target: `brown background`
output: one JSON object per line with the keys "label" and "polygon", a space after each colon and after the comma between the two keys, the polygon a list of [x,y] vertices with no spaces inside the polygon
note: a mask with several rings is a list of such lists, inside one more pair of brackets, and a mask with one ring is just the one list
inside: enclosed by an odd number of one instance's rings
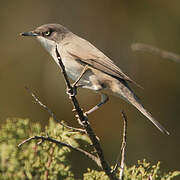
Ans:
{"label": "brown background", "polygon": [[[180,13],[179,8],[180,4],[180,0],[169,1],[163,0],[139,1],[141,0],[129,1],[121,0],[117,1],[107,0],[102,1],[78,0],[30,1],[18,0],[20,1],[1,0],[0,13],[1,21],[0,32],[0,47],[1,51],[0,66],[0,120],[2,125],[8,117],[16,117],[29,118],[34,122],[40,122],[44,125],[47,124],[49,116],[46,111],[41,108],[37,105],[33,104],[30,95],[25,91],[24,86],[29,85],[41,99],[46,104],[54,111],[60,120],[64,120],[71,125],[78,126],[71,111],[71,105],[65,93],[65,87],[62,77],[58,68],[47,52],[33,39],[20,37],[19,33],[23,31],[28,31],[42,24],[49,23],[60,23],[66,26],[75,33],[87,39],[113,59],[119,67],[131,77],[144,87],[144,91],[132,86],[146,107],[171,133],[169,137],[162,134],[148,122],[146,118],[142,115],[134,108],[122,100],[111,96],[109,103],[89,117],[90,121],[101,141],[106,157],[110,163],[114,163],[120,147],[120,135],[122,131],[122,121],[120,112],[123,108],[128,117],[128,142],[126,158],[127,165],[131,165],[139,159],[145,158],[154,163],[158,161],[162,161],[162,167],[166,170],[178,170],[180,158],[179,154],[180,150],[180,83],[179,79],[180,75],[180,64],[146,53],[137,53],[131,51],[130,47],[133,42],[141,42],[151,44],[180,54]],[[99,101],[98,95],[88,90],[79,90],[78,96],[81,104],[85,110],[90,108]],[[74,161],[73,170],[85,170],[89,166],[95,166],[92,162],[83,157],[73,153],[71,157]]]}

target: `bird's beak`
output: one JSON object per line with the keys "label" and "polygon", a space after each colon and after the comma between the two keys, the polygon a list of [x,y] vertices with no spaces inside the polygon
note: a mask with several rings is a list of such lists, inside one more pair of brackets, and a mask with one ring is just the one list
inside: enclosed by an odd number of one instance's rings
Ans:
{"label": "bird's beak", "polygon": [[38,36],[38,34],[32,31],[28,32],[25,32],[19,34],[22,36]]}

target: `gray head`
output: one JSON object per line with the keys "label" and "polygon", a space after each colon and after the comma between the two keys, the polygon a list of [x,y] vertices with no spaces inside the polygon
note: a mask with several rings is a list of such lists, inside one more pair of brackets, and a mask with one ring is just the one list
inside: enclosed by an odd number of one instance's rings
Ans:
{"label": "gray head", "polygon": [[66,36],[71,33],[67,28],[59,24],[46,24],[41,26],[36,28],[36,29],[32,31],[26,32],[21,33],[22,36],[25,36],[36,37],[50,54],[53,55],[55,49],[58,43],[60,43],[64,38]]}
{"label": "gray head", "polygon": [[44,38],[52,41],[59,42],[64,38],[66,34],[70,32],[67,28],[59,24],[46,24],[38,27],[34,30],[29,32],[24,32],[20,34],[23,36],[31,36],[39,38],[40,36],[40,38]]}

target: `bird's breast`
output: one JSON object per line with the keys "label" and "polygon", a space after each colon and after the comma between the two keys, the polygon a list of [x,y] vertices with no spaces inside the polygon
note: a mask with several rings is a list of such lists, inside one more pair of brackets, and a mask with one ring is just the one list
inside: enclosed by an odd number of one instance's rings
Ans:
{"label": "bird's breast", "polygon": [[[66,72],[69,77],[73,80],[75,81],[80,75],[83,69],[83,66],[76,61],[70,54],[66,52],[64,48],[62,46],[58,45],[58,51],[60,55],[62,61],[65,67]],[[56,55],[55,50],[53,54],[52,52],[52,55],[54,59],[58,65],[59,67],[59,62]]]}
{"label": "bird's breast", "polygon": [[67,73],[70,77],[71,79],[75,81],[80,75],[83,69],[83,66],[78,63],[73,59],[69,57],[65,56],[66,57],[62,57],[62,61],[65,67]]}

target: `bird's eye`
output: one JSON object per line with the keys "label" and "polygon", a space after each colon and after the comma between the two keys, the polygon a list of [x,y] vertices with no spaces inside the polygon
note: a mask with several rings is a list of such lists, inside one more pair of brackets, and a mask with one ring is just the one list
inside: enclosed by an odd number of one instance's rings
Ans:
{"label": "bird's eye", "polygon": [[50,36],[51,32],[52,31],[47,31],[45,32],[44,33],[45,36]]}

